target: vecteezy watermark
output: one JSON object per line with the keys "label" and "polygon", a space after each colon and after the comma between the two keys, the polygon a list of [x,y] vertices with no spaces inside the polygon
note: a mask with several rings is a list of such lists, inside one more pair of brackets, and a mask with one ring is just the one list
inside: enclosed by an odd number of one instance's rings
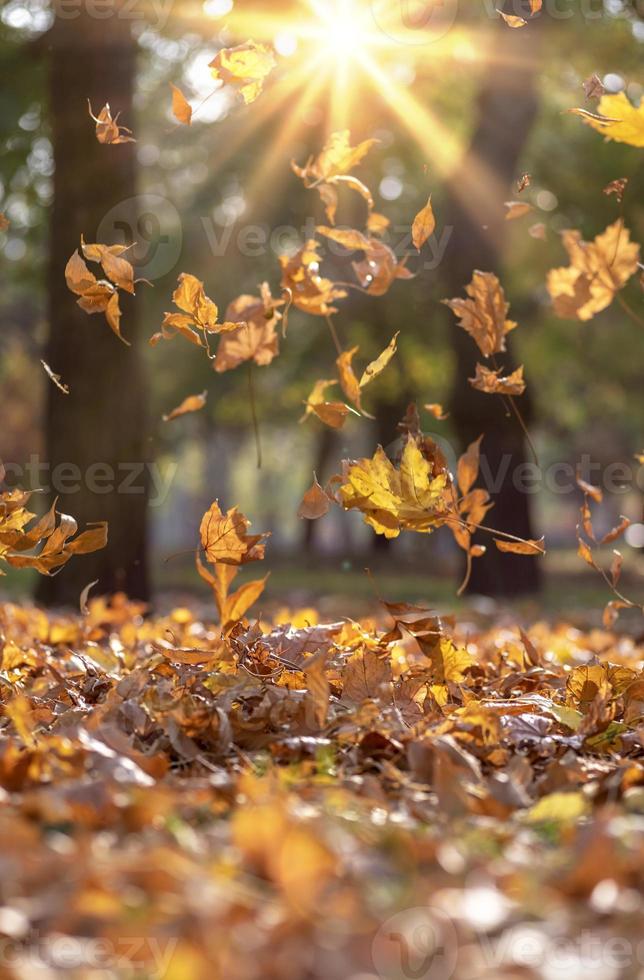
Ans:
{"label": "vecteezy watermark", "polygon": [[[611,977],[633,975],[644,966],[644,939],[608,934],[587,928],[574,935],[553,935],[550,928],[540,928],[538,923],[519,923],[493,934],[472,926],[471,921],[464,921],[463,926],[467,950],[468,976],[475,976],[477,971],[490,975],[514,968],[538,972],[539,976],[581,975]],[[454,921],[443,911],[434,907],[417,907],[397,912],[381,924],[372,941],[372,961],[380,980],[449,980],[456,974],[459,950],[459,935]]]}
{"label": "vecteezy watermark", "polygon": [[372,961],[379,976],[384,980],[449,980],[456,968],[458,952],[458,937],[452,921],[439,909],[428,907],[419,907],[399,912],[384,922],[376,934],[372,944]]}
{"label": "vecteezy watermark", "polygon": [[138,937],[134,936],[111,938],[74,936],[61,934],[43,934],[32,931],[17,939],[0,936],[0,965],[13,973],[16,968],[24,975],[39,975],[42,970],[73,971],[77,970],[109,971],[109,975],[139,976],[157,980],[163,980],[170,968],[178,943],[176,938],[160,940],[153,937]]}
{"label": "vecteezy watermark", "polygon": [[21,464],[3,461],[8,484],[40,490],[47,494],[62,495],[76,494],[84,490],[99,496],[112,495],[140,495],[149,494],[149,506],[154,507],[164,506],[179,468],[176,462],[168,462],[165,466],[158,463],[126,462],[116,464],[93,462],[84,470],[76,464],[68,462],[53,464],[43,460],[36,454],[32,454],[26,463]]}
{"label": "vecteezy watermark", "polygon": [[163,196],[155,194],[143,194],[118,203],[103,218],[97,230],[97,241],[110,244],[134,244],[128,257],[135,267],[137,276],[153,282],[175,269],[181,255],[183,236],[181,218],[175,205]]}
{"label": "vecteezy watermark", "polygon": [[[300,228],[286,224],[272,228],[267,224],[238,224],[232,222],[223,226],[219,232],[214,221],[211,217],[202,217],[201,222],[213,257],[220,258],[234,251],[243,257],[256,259],[271,254],[277,257],[287,254],[292,254],[306,241],[317,238],[320,257],[330,256],[346,259],[351,253],[346,247],[330,238],[315,235],[319,223],[310,215]],[[424,247],[422,268],[427,271],[433,271],[439,267],[445,256],[453,231],[453,226],[447,225],[430,237]],[[411,231],[408,224],[392,225],[383,239],[399,260],[406,257],[418,257],[418,252],[412,245]],[[336,230],[343,230],[345,226],[340,225]]]}
{"label": "vecteezy watermark", "polygon": [[59,20],[74,21],[83,15],[98,21],[103,21],[115,18],[132,23],[140,23],[155,30],[162,30],[167,23],[175,0],[53,0],[54,13]]}

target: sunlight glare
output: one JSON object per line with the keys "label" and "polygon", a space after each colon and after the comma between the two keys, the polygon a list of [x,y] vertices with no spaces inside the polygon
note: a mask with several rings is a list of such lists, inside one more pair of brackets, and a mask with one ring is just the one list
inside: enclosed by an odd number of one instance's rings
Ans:
{"label": "sunlight glare", "polygon": [[333,56],[337,60],[345,60],[356,55],[373,44],[373,36],[369,30],[370,24],[367,10],[358,8],[352,0],[336,0],[332,3],[311,0],[311,8],[321,23],[315,32],[327,55]]}

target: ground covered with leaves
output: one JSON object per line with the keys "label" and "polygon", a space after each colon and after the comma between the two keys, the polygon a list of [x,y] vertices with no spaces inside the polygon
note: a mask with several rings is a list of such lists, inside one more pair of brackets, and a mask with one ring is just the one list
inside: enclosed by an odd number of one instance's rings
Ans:
{"label": "ground covered with leaves", "polygon": [[420,606],[386,604],[372,620],[317,624],[313,611],[283,611],[270,619],[242,620],[223,630],[180,608],[161,619],[147,618],[143,606],[119,598],[89,600],[81,616],[53,614],[7,604],[0,606],[2,705],[0,752],[2,896],[0,923],[2,977],[290,978],[521,977],[642,977],[640,881],[644,853],[643,652],[635,639],[600,630],[584,633],[567,625],[489,628],[442,619]]}

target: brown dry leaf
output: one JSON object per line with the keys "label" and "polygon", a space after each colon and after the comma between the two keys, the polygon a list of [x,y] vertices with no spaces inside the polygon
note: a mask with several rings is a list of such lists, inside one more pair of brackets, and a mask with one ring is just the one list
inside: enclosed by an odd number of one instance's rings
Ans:
{"label": "brown dry leaf", "polygon": [[240,324],[239,329],[223,334],[219,342],[214,367],[216,372],[221,373],[235,368],[247,361],[253,361],[259,366],[267,366],[279,353],[279,339],[276,330],[282,317],[278,307],[284,306],[284,300],[274,300],[268,283],[263,283],[260,287],[260,296],[246,295],[240,296],[229,305],[225,318],[228,322]]}
{"label": "brown dry leaf", "polygon": [[182,336],[192,344],[205,348],[212,360],[209,345],[209,335],[216,335],[238,330],[241,325],[237,322],[219,322],[219,311],[217,306],[205,293],[203,283],[191,274],[181,273],[177,280],[179,284],[173,294],[173,301],[182,313],[166,313],[160,331],[149,340],[153,347],[161,340],[171,340],[178,335]]}
{"label": "brown dry leaf", "polygon": [[525,189],[531,185],[532,179],[530,174],[524,173],[517,182],[517,192],[522,193]]}
{"label": "brown dry leaf", "polygon": [[491,370],[482,365],[477,363],[475,378],[470,378],[469,382],[473,388],[485,393],[512,396],[518,396],[524,394],[526,387],[526,383],[523,376],[524,369],[522,365],[508,376],[501,376],[501,369]]}
{"label": "brown dry leaf", "polygon": [[570,266],[551,270],[548,274],[547,285],[555,311],[561,317],[586,321],[609,306],[617,293],[637,270],[640,252],[639,245],[630,241],[630,234],[621,217],[591,242],[584,242],[579,231],[569,230],[562,232],[563,242],[570,259]]}
{"label": "brown dry leaf", "polygon": [[422,247],[434,232],[436,223],[431,202],[431,194],[426,205],[416,216],[413,222],[412,229],[412,241],[417,250],[420,251]]}
{"label": "brown dry leaf", "polygon": [[349,350],[341,353],[336,360],[336,366],[341,387],[347,399],[357,407],[358,411],[362,411],[361,402],[361,391],[359,383],[352,366],[352,360],[359,349],[357,346]]}
{"label": "brown dry leaf", "polygon": [[318,653],[308,658],[303,665],[303,672],[306,679],[308,691],[313,702],[317,724],[322,728],[325,724],[328,716],[329,700],[331,690],[328,678],[325,670],[328,653],[325,649],[321,649]]}
{"label": "brown dry leaf", "polygon": [[351,414],[359,414],[342,402],[322,402],[310,406],[311,412],[317,416],[323,423],[334,429],[340,429],[344,426],[347,416]]}
{"label": "brown dry leaf", "polygon": [[192,108],[190,104],[186,99],[182,91],[175,84],[169,83],[172,90],[172,112],[179,123],[186,125],[191,125],[192,119]]}
{"label": "brown dry leaf", "polygon": [[0,232],[5,232],[9,230],[11,223],[4,213],[0,211]]}
{"label": "brown dry leaf", "polygon": [[257,535],[248,535],[250,521],[234,506],[224,516],[216,500],[203,517],[200,529],[201,544],[209,562],[213,564],[221,563],[236,566],[263,559],[265,551],[265,539],[269,536],[268,532]]}
{"label": "brown dry leaf", "polygon": [[605,93],[605,88],[601,80],[595,72],[587,79],[583,83],[584,92],[587,98],[592,99],[600,99]]}
{"label": "brown dry leaf", "polygon": [[81,235],[81,247],[85,258],[89,261],[100,263],[107,278],[116,286],[131,294],[135,293],[134,270],[132,264],[121,256],[132,246],[117,245],[87,244]]}
{"label": "brown dry leaf", "polygon": [[165,423],[173,420],[186,414],[193,413],[201,410],[205,407],[207,400],[207,390],[200,394],[189,396],[177,407],[168,414],[161,417]]}
{"label": "brown dry leaf", "polygon": [[63,393],[67,395],[70,393],[69,387],[63,383],[60,375],[55,373],[45,361],[41,359],[41,363],[47,375],[57,388]]}
{"label": "brown dry leaf", "polygon": [[547,234],[547,230],[545,224],[542,222],[537,222],[529,227],[528,232],[531,237],[538,240],[546,240]]}
{"label": "brown dry leaf", "polygon": [[513,541],[494,538],[494,541],[499,551],[506,553],[521,555],[545,555],[544,540],[543,536],[540,540]]}
{"label": "brown dry leaf", "polygon": [[78,296],[77,304],[85,312],[89,314],[104,313],[109,326],[118,338],[129,347],[129,343],[122,335],[120,329],[120,321],[121,315],[118,291],[115,285],[106,280],[97,280],[76,250],[67,264],[65,271],[66,282],[69,289]]}
{"label": "brown dry leaf", "polygon": [[513,29],[517,29],[525,27],[528,22],[523,18],[519,16],[504,13],[501,9],[497,9],[497,11],[509,27]]}
{"label": "brown dry leaf", "polygon": [[531,12],[531,16],[534,16],[541,11],[543,4],[543,0],[529,0],[530,10]]}
{"label": "brown dry leaf", "polygon": [[506,221],[516,219],[524,216],[534,210],[533,206],[527,202],[515,201],[505,202],[506,213],[505,218]]}
{"label": "brown dry leaf", "polygon": [[330,501],[328,496],[315,477],[314,478],[313,484],[305,493],[298,510],[297,514],[300,519],[314,520],[323,516],[329,511],[330,505]]}
{"label": "brown dry leaf", "polygon": [[437,421],[443,421],[449,418],[449,413],[445,413],[443,407],[440,403],[429,403],[424,405],[424,407]]}
{"label": "brown dry leaf", "polygon": [[214,78],[235,88],[241,95],[247,105],[255,101],[261,92],[267,77],[275,67],[276,63],[274,52],[269,46],[250,40],[235,47],[221,49],[209,65]]}
{"label": "brown dry leaf", "polygon": [[484,356],[488,356],[505,351],[505,336],[518,325],[507,318],[509,306],[498,278],[492,273],[475,271],[471,282],[466,288],[469,299],[457,298],[443,301],[460,319],[459,325],[472,336]]}
{"label": "brown dry leaf", "polygon": [[390,698],[390,686],[393,678],[390,661],[372,651],[366,650],[356,652],[348,661],[343,672],[343,698],[360,705],[367,699],[376,701]]}
{"label": "brown dry leaf", "polygon": [[202,579],[208,583],[212,590],[214,599],[219,613],[220,623],[223,629],[242,620],[246,613],[262,594],[269,576],[267,575],[262,579],[249,581],[233,592],[229,592],[232,583],[239,573],[239,568],[232,565],[219,563],[215,564],[212,572],[203,564],[197,553],[196,560],[197,570]]}
{"label": "brown dry leaf", "polygon": [[369,241],[362,233],[354,229],[346,228],[333,228],[321,225],[316,228],[317,233],[332,240],[341,245],[349,251],[368,250],[370,246]]}
{"label": "brown dry leaf", "polygon": [[99,143],[113,145],[136,142],[131,135],[131,131],[125,127],[118,124],[118,120],[120,113],[114,118],[112,118],[110,107],[108,103],[105,104],[98,116],[94,116],[89,99],[88,102],[89,114],[96,125],[96,137]]}

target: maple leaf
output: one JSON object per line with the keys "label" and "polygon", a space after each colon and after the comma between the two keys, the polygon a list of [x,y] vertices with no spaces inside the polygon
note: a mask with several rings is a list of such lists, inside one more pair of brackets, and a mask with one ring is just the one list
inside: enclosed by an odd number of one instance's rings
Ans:
{"label": "maple leaf", "polygon": [[507,318],[509,304],[505,298],[504,292],[497,277],[492,273],[475,271],[470,283],[466,288],[469,299],[457,298],[443,301],[460,319],[459,325],[472,336],[482,353],[486,357],[505,351],[505,336],[518,325]]}
{"label": "maple leaf", "polygon": [[419,251],[435,230],[436,224],[431,201],[431,194],[427,204],[415,217],[412,227],[412,240],[415,247]]}
{"label": "maple leaf", "polygon": [[113,145],[136,142],[132,136],[131,131],[125,127],[118,124],[118,120],[120,113],[113,119],[110,107],[107,102],[96,117],[93,113],[91,105],[88,99],[89,115],[96,124],[96,138],[99,143]]}
{"label": "maple leaf", "polygon": [[584,242],[579,231],[567,230],[562,232],[562,239],[570,259],[570,266],[550,270],[547,279],[547,285],[556,314],[562,317],[586,321],[609,306],[617,293],[637,270],[640,252],[639,245],[630,241],[630,234],[621,217],[591,242]]}
{"label": "maple leaf", "polygon": [[301,167],[291,160],[292,170],[303,182],[307,189],[316,189],[324,205],[327,217],[331,224],[335,223],[338,204],[338,188],[344,186],[356,191],[366,202],[368,211],[367,228],[373,234],[381,234],[389,224],[388,219],[381,215],[374,213],[374,202],[372,193],[367,186],[350,173],[379,141],[375,139],[366,140],[355,147],[351,146],[349,130],[331,133],[323,149],[317,157],[310,157],[305,166]]}
{"label": "maple leaf", "polygon": [[477,362],[476,369],[476,376],[469,379],[469,383],[476,389],[485,393],[517,396],[524,393],[526,385],[523,375],[524,368],[521,366],[507,376],[501,376],[501,369],[491,370]]}
{"label": "maple leaf", "polygon": [[231,593],[230,588],[240,569],[231,564],[215,563],[213,573],[201,561],[198,554],[195,561],[200,577],[210,585],[219,614],[221,627],[224,629],[242,620],[246,613],[262,594],[269,576],[260,579],[247,582]]}
{"label": "maple leaf", "polygon": [[216,500],[203,517],[200,529],[201,544],[208,560],[211,564],[221,563],[235,566],[263,559],[265,551],[264,540],[269,536],[268,532],[257,535],[248,535],[250,521],[234,506],[224,516]]}
{"label": "maple leaf", "polygon": [[226,312],[226,321],[242,324],[239,328],[222,336],[218,345],[214,367],[219,373],[234,369],[242,363],[251,360],[260,366],[268,365],[279,353],[279,339],[275,329],[283,317],[278,308],[284,304],[284,300],[275,300],[267,283],[263,283],[260,288],[261,296],[245,295],[240,296],[230,304]]}
{"label": "maple leaf", "polygon": [[247,105],[255,101],[262,91],[266,79],[276,64],[274,52],[269,46],[250,40],[235,47],[221,49],[209,64],[213,77],[234,88],[240,93]]}
{"label": "maple leaf", "polygon": [[[622,91],[618,93],[602,95],[597,108],[597,113],[591,113],[583,109],[572,109],[568,111],[580,116],[584,122],[602,134],[605,138],[637,147],[644,147],[644,99],[637,107],[632,104],[625,93]],[[596,95],[594,90],[591,95]]]}
{"label": "maple leaf", "polygon": [[169,413],[162,416],[163,422],[168,422],[173,420],[186,414],[193,413],[201,410],[205,407],[207,400],[207,392],[205,391],[200,394],[189,396],[181,402],[182,403]]}
{"label": "maple leaf", "polygon": [[297,308],[312,315],[327,316],[338,311],[334,304],[338,300],[346,297],[346,291],[336,286],[332,281],[321,276],[320,271],[321,260],[318,249],[320,245],[314,240],[309,240],[293,256],[281,255],[279,259],[282,270],[281,287],[290,291],[293,303]]}
{"label": "maple leaf", "polygon": [[395,467],[380,446],[372,459],[364,459],[345,464],[343,479],[338,492],[341,503],[346,510],[357,509],[363,513],[364,519],[376,532],[390,538],[397,537],[404,528],[424,533],[432,532],[444,516],[446,504],[445,495],[447,476],[443,473],[433,478],[430,464],[423,455],[416,440],[410,436],[404,447],[399,469]]}

